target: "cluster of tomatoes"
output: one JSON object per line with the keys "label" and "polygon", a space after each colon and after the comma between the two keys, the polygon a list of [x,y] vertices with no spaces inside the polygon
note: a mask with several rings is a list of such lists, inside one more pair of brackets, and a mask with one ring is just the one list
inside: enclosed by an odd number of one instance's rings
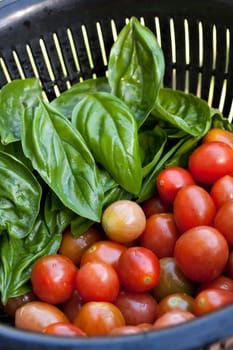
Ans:
{"label": "cluster of tomatoes", "polygon": [[103,213],[101,225],[94,225],[80,237],[74,237],[68,229],[64,233],[59,253],[40,258],[33,267],[31,277],[34,300],[30,299],[15,311],[15,324],[18,328],[51,334],[71,336],[85,336],[131,334],[173,325],[195,318],[233,302],[233,133],[218,129],[212,129],[190,156],[187,169],[176,166],[163,169],[158,176],[156,183],[158,195],[149,199],[140,205],[132,201],[122,200],[112,203]]}

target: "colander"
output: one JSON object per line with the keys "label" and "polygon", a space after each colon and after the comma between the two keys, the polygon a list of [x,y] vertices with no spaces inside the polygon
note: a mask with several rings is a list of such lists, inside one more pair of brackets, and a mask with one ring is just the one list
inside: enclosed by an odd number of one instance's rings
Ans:
{"label": "colander", "polygon": [[[106,0],[0,0],[0,88],[11,80],[37,76],[40,79],[44,93],[50,101],[77,82],[90,78],[107,75],[107,63],[110,49],[119,32],[130,17],[135,16],[155,33],[164,53],[165,65],[164,86],[193,93],[204,99],[212,106],[219,109],[231,122],[233,111],[233,0],[225,0]],[[5,350],[28,349],[41,350],[97,350],[111,348],[111,350],[177,350],[206,349],[210,350],[233,349],[233,304],[218,311],[178,326],[141,334],[115,337],[61,338],[18,330],[9,325],[5,316],[0,317],[0,349]]]}

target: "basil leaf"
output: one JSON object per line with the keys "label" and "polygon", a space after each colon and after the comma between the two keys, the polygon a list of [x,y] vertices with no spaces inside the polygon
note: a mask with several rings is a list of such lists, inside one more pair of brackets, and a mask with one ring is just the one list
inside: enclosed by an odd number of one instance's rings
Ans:
{"label": "basil leaf", "polygon": [[72,234],[76,237],[80,236],[81,235],[85,232],[92,226],[94,222],[93,221],[80,216],[77,216],[76,218],[71,221],[70,225]]}
{"label": "basil leaf", "polygon": [[22,163],[12,156],[4,152],[0,152],[0,232],[5,230],[12,236],[20,238],[25,237],[31,229],[35,221],[39,211],[42,190],[37,180],[32,174]]}
{"label": "basil leaf", "polygon": [[59,96],[51,102],[51,105],[57,109],[58,111],[69,119],[71,119],[72,111],[76,104],[82,100],[87,94],[98,91],[110,92],[110,88],[108,82],[108,78],[104,77],[93,79],[89,79],[78,83],[74,85],[69,89],[65,91]]}
{"label": "basil leaf", "polygon": [[157,126],[152,130],[142,131],[139,135],[139,141],[141,149],[141,153],[143,153],[143,177],[146,177],[151,171],[155,166],[159,160],[161,156],[167,141],[167,136],[164,130]]}
{"label": "basil leaf", "polygon": [[132,110],[136,118],[139,127],[141,126],[151,110],[152,110],[164,75],[164,60],[163,53],[154,34],[146,27],[141,24],[134,16],[125,27],[121,31],[111,49],[108,64],[108,78],[112,93],[122,99]]}
{"label": "basil leaf", "polygon": [[30,286],[28,283],[30,280],[30,276],[33,263],[40,257],[54,253],[58,251],[61,241],[62,236],[58,234],[54,235],[51,235],[41,215],[39,215],[29,235],[25,239],[20,239],[8,235],[6,231],[0,236],[0,291],[2,303],[6,304],[8,298],[15,297],[23,294],[30,290]]}
{"label": "basil leaf", "polygon": [[73,111],[72,120],[73,125],[76,127],[83,137],[97,162],[101,164],[111,175],[115,181],[127,191],[132,193],[137,194],[140,189],[142,178],[142,174],[137,129],[137,124],[129,108],[118,98],[107,93],[101,92],[96,92],[84,98],[81,102],[77,104]]}
{"label": "basil leaf", "polygon": [[45,199],[44,208],[44,216],[46,224],[49,230],[49,232],[54,233],[62,233],[66,227],[70,224],[71,220],[72,220],[77,217],[77,214],[76,214],[72,211],[66,207],[64,205],[55,194],[52,190],[49,190]]}
{"label": "basil leaf", "polygon": [[34,78],[30,78],[22,80],[15,80],[7,84],[1,89],[0,94],[0,136],[2,144],[6,144],[20,140],[20,130],[21,116],[23,112],[25,107],[30,107],[37,104],[38,97],[42,97],[42,90],[38,79]]}
{"label": "basil leaf", "polygon": [[210,127],[211,123],[211,118],[210,109],[207,103],[203,100],[191,94],[187,94],[181,91],[174,90],[167,88],[162,88],[159,92],[158,98],[155,107],[151,113],[157,117],[168,122],[172,125],[180,129],[193,136],[202,137],[207,131]]}
{"label": "basil leaf", "polygon": [[212,121],[211,128],[219,128],[224,129],[229,131],[233,131],[233,126],[231,122],[226,118],[223,115],[218,109],[211,108],[211,113]]}
{"label": "basil leaf", "polygon": [[39,105],[33,112],[27,109],[22,119],[22,142],[24,153],[31,161],[34,168],[54,192],[66,207],[78,214],[94,221],[99,221],[101,216],[103,192],[99,182],[96,164],[94,159],[78,131],[74,129],[69,120],[60,114],[47,103],[40,101]]}

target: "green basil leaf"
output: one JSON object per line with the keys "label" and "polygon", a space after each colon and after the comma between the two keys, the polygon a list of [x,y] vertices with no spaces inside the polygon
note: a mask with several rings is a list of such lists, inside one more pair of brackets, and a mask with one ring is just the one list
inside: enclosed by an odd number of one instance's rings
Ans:
{"label": "green basil leaf", "polygon": [[153,169],[143,180],[142,184],[141,189],[137,197],[137,202],[140,203],[156,194],[156,185],[155,187],[156,178],[159,172],[164,168],[167,161],[172,158],[172,157],[179,148],[185,141],[185,139],[181,139],[167,151],[163,154],[159,161]]}
{"label": "green basil leaf", "polygon": [[219,128],[224,129],[229,131],[233,131],[233,126],[232,122],[229,121],[227,117],[226,119],[221,112],[217,109],[213,108],[211,108],[211,113],[212,121],[211,128]]}
{"label": "green basil leaf", "polygon": [[184,93],[184,92],[171,89],[167,88],[160,89],[156,105],[151,113],[157,117],[168,122],[172,125],[180,129],[193,136],[202,137],[207,131],[210,127],[211,123],[211,118],[210,109],[207,103],[203,100],[191,94]]}
{"label": "green basil leaf", "polygon": [[72,234],[76,237],[80,236],[81,235],[85,232],[92,226],[94,222],[93,221],[80,216],[76,216],[76,218],[71,221],[70,225]]}
{"label": "green basil leaf", "polygon": [[0,236],[0,291],[2,303],[6,304],[8,298],[15,297],[23,294],[30,289],[29,283],[32,266],[37,259],[45,255],[49,255],[58,251],[62,238],[61,234],[51,235],[41,215],[39,215],[29,235],[25,239],[20,239],[8,235],[6,231]]}
{"label": "green basil leaf", "polygon": [[152,130],[142,131],[139,135],[139,141],[141,149],[141,154],[143,154],[143,177],[146,177],[151,171],[155,166],[159,160],[161,156],[167,141],[167,136],[164,130],[157,126]]}
{"label": "green basil leaf", "polygon": [[72,120],[73,124],[82,135],[97,162],[101,164],[111,175],[115,181],[127,191],[132,193],[137,194],[140,189],[142,178],[142,174],[137,129],[137,124],[129,108],[118,98],[108,93],[101,92],[97,92],[89,95],[76,105],[73,111]]}
{"label": "green basil leaf", "polygon": [[125,27],[121,31],[111,49],[108,65],[108,78],[112,93],[122,99],[132,110],[137,120],[138,126],[141,126],[151,110],[152,110],[164,75],[164,59],[162,51],[153,32],[141,24],[134,16]]}
{"label": "green basil leaf", "polygon": [[22,80],[15,80],[7,84],[1,89],[0,94],[0,136],[2,144],[6,144],[20,140],[20,130],[21,116],[23,112],[25,107],[29,107],[33,106],[37,103],[38,97],[42,97],[42,90],[38,79],[34,78],[29,78]]}
{"label": "green basil leaf", "polygon": [[29,169],[25,167],[23,163],[22,163],[12,156],[4,152],[0,152],[0,231],[7,231],[12,236],[20,238],[25,237],[31,229],[35,221],[39,211],[42,190],[38,182]]}
{"label": "green basil leaf", "polygon": [[108,190],[105,194],[103,203],[103,207],[105,208],[112,203],[116,201],[124,199],[133,200],[134,198],[134,196],[130,193],[124,190],[122,187],[119,186]]}
{"label": "green basil leaf", "polygon": [[104,77],[93,79],[89,79],[75,84],[69,89],[65,91],[59,96],[51,102],[51,105],[57,109],[58,111],[69,119],[71,119],[72,111],[76,104],[89,94],[97,91],[110,92],[110,88],[108,82],[108,78]]}
{"label": "green basil leaf", "polygon": [[98,171],[95,161],[79,132],[75,130],[70,121],[64,117],[48,104],[41,101],[39,105],[34,111],[27,109],[22,119],[22,142],[24,153],[31,161],[34,168],[48,185],[55,193],[65,206],[77,214],[88,218],[94,221],[100,221],[102,206],[103,191],[99,184]]}
{"label": "green basil leaf", "polygon": [[72,220],[77,217],[77,214],[76,214],[72,211],[66,207],[64,205],[55,194],[52,190],[49,190],[45,199],[44,208],[44,216],[46,224],[50,232],[54,234],[55,233],[62,233],[66,227],[68,227]]}

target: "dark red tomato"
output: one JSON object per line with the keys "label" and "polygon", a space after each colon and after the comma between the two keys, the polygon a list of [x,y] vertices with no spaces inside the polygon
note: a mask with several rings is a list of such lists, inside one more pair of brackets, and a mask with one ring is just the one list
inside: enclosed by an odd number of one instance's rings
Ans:
{"label": "dark red tomato", "polygon": [[130,292],[122,289],[118,295],[114,303],[121,311],[123,315],[127,325],[136,325],[144,323],[153,323],[158,315],[158,304],[154,297],[148,292]]}
{"label": "dark red tomato", "polygon": [[32,301],[23,305],[16,310],[15,317],[15,324],[16,328],[24,329],[25,330],[37,332],[41,332],[50,324],[58,322],[69,322],[66,316],[57,306],[53,305],[40,301]]}
{"label": "dark red tomato", "polygon": [[212,225],[216,212],[216,208],[212,198],[207,191],[203,188],[197,185],[190,185],[181,189],[178,193],[174,201],[174,218],[177,226],[180,232],[184,232],[187,230],[196,226],[205,225]]}
{"label": "dark red tomato", "polygon": [[220,308],[228,304],[233,303],[233,293],[230,291],[221,289],[209,288],[211,289],[206,289],[202,291],[195,297],[194,302],[194,314],[197,316],[201,316],[205,314]]}
{"label": "dark red tomato", "polygon": [[77,290],[75,289],[72,295],[66,302],[61,304],[60,307],[71,323],[74,319],[84,302],[80,296]]}
{"label": "dark red tomato", "polygon": [[13,318],[14,318],[16,310],[21,306],[29,302],[33,301],[38,300],[38,299],[33,292],[30,291],[22,295],[15,297],[9,298],[6,304],[6,305],[3,306],[4,312],[9,316]]}
{"label": "dark red tomato", "polygon": [[112,266],[105,263],[97,261],[89,262],[81,266],[77,274],[76,281],[76,287],[78,292],[81,297],[85,302],[90,301],[107,301],[109,302],[114,301],[119,292],[120,286],[119,278],[115,270]]}
{"label": "dark red tomato", "polygon": [[128,290],[136,292],[144,292],[149,290],[153,288],[158,282],[160,274],[160,267],[159,260],[155,254],[150,250],[144,247],[136,246],[132,246],[127,249],[121,256],[118,263],[117,270],[119,277],[121,285]]}
{"label": "dark red tomato", "polygon": [[176,309],[186,311],[193,312],[193,310],[194,298],[188,294],[184,293],[174,293],[168,295],[162,299],[159,303],[159,310],[158,317],[159,317],[168,311]]}
{"label": "dark red tomato", "polygon": [[229,200],[231,201],[228,201],[219,208],[216,214],[214,221],[214,225],[221,233],[226,239],[230,247],[233,247],[233,219],[232,221],[233,213],[233,200]]}
{"label": "dark red tomato", "polygon": [[203,144],[196,148],[189,158],[189,170],[196,181],[205,184],[212,184],[220,178],[225,175],[231,175],[233,172],[233,148],[227,144],[222,142],[209,142]]}
{"label": "dark red tomato", "polygon": [[166,327],[174,326],[188,321],[194,319],[195,319],[195,315],[192,313],[188,311],[181,310],[175,309],[177,310],[172,310],[168,311],[158,318],[155,322],[153,326],[154,329],[158,329]]}
{"label": "dark red tomato", "polygon": [[74,324],[79,327],[89,336],[94,336],[105,335],[109,333],[112,328],[121,327],[125,325],[125,321],[123,316],[121,312],[117,306],[111,303],[107,302],[87,302],[82,306],[74,320]]}
{"label": "dark red tomato", "polygon": [[220,208],[226,201],[231,200],[233,199],[233,177],[229,175],[225,175],[216,181],[213,185],[210,191],[210,194],[217,208]]}
{"label": "dark red tomato", "polygon": [[104,262],[110,265],[115,268],[116,268],[117,264],[118,264],[119,258],[123,252],[127,249],[126,246],[117,242],[112,241],[108,240],[101,240],[91,245],[83,254],[81,259],[80,266],[81,266],[87,262],[95,261],[99,261]]}
{"label": "dark red tomato", "polygon": [[62,239],[61,244],[59,250],[59,254],[61,254],[68,257],[69,258],[73,261],[75,265],[79,265],[83,252],[91,245],[95,242],[100,240],[103,239],[103,236],[98,228],[94,225],[93,224],[86,232],[76,238],[71,232],[69,228],[65,230],[62,236]]}
{"label": "dark red tomato", "polygon": [[102,217],[101,223],[105,233],[110,240],[116,241],[122,243],[129,243],[135,240],[140,236],[143,231],[145,227],[146,221],[146,217],[140,205],[133,201],[127,200],[119,200],[109,205],[104,211]]}
{"label": "dark red tomato", "polygon": [[179,235],[179,232],[177,227],[172,213],[161,213],[159,214],[155,214],[151,216],[147,219],[145,229],[142,234],[139,238],[140,245],[147,248],[151,250],[156,254],[159,259],[166,256],[172,256],[173,254],[175,243]]}
{"label": "dark red tomato", "polygon": [[157,285],[153,288],[151,292],[154,297],[158,301],[170,294],[175,293],[186,293],[192,296],[196,287],[195,283],[186,277],[178,265],[176,259],[173,257],[165,257],[160,259],[160,277]]}
{"label": "dark red tomato", "polygon": [[227,261],[224,271],[225,274],[232,279],[233,279],[233,250],[231,249],[229,253],[228,261]]}
{"label": "dark red tomato", "polygon": [[161,213],[171,212],[172,208],[171,208],[172,206],[166,203],[164,203],[160,197],[161,196],[156,195],[146,200],[142,203],[141,202],[141,206],[147,218],[154,214]]}
{"label": "dark red tomato", "polygon": [[166,203],[172,204],[178,191],[183,187],[187,185],[192,185],[196,184],[192,176],[189,171],[181,167],[177,166],[172,166],[162,170],[159,174],[156,181],[156,186],[159,194],[162,200]]}
{"label": "dark red tomato", "polygon": [[38,259],[35,263],[32,268],[31,276],[31,280],[33,291],[37,297],[41,300],[51,304],[59,304],[64,302],[70,298],[74,290],[75,286],[75,281],[77,270],[77,268],[72,261],[68,258],[64,256],[57,254],[51,254],[53,255],[44,256]]}
{"label": "dark red tomato", "polygon": [[219,142],[223,142],[227,144],[231,147],[233,148],[233,133],[230,131],[219,128],[213,128],[209,130],[205,136],[202,141],[204,143],[209,142],[213,142],[217,141]]}
{"label": "dark red tomato", "polygon": [[209,288],[214,288],[227,290],[233,292],[233,279],[229,277],[222,275],[220,275],[215,279],[209,282],[203,283],[197,288],[196,292],[197,294],[203,290]]}
{"label": "dark red tomato", "polygon": [[56,322],[58,323],[53,323],[47,326],[43,331],[43,333],[54,335],[70,337],[82,336],[86,336],[86,333],[82,331],[79,327],[76,326],[71,323],[65,322]]}
{"label": "dark red tomato", "polygon": [[213,227],[207,226],[199,226],[191,229],[182,234],[178,239],[175,246],[174,256],[176,259],[178,264],[185,275],[192,280],[198,282],[208,282],[219,276],[222,272],[228,259],[229,254],[229,250],[227,242],[223,235],[218,230]]}

